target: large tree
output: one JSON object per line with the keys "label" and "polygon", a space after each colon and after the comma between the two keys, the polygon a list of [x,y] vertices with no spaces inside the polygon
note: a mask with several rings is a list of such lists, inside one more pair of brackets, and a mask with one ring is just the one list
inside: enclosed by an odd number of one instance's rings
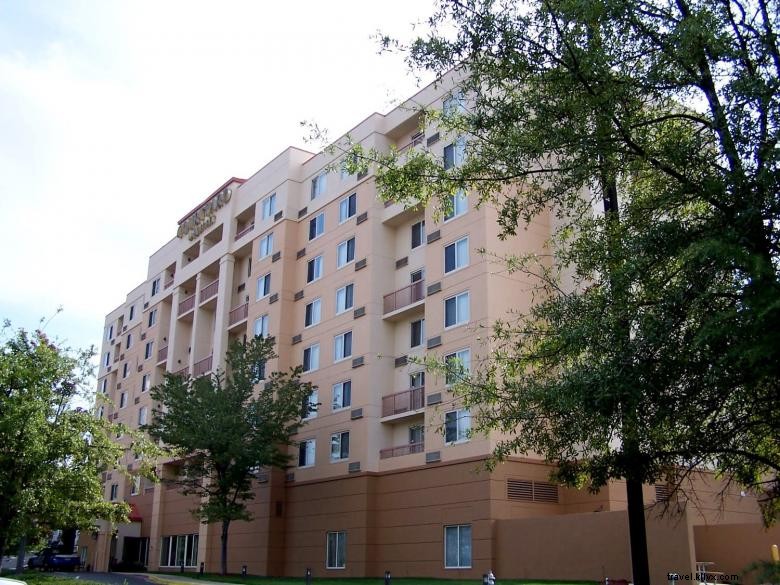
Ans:
{"label": "large tree", "polygon": [[60,528],[91,528],[98,517],[115,522],[126,520],[129,509],[125,503],[105,502],[100,472],[116,467],[126,449],[112,440],[118,427],[73,404],[78,395],[85,395],[90,379],[92,350],[76,352],[57,344],[41,331],[13,330],[7,321],[2,328],[2,344],[0,348],[0,557],[4,554],[7,542],[38,534],[40,530]]}
{"label": "large tree", "polygon": [[176,476],[164,479],[179,486],[184,493],[198,496],[201,502],[193,512],[203,523],[221,523],[221,574],[227,574],[228,529],[234,520],[252,520],[246,503],[254,498],[253,480],[260,469],[266,467],[284,467],[290,459],[287,448],[313,406],[309,400],[313,390],[311,383],[300,381],[301,367],[286,373],[276,371],[266,375],[266,362],[274,357],[273,342],[267,338],[256,337],[246,343],[234,342],[226,353],[227,372],[218,371],[209,376],[194,378],[168,374],[163,383],[151,390],[151,397],[162,406],[154,411],[152,423],[146,428],[150,434],[178,452]]}
{"label": "large tree", "polygon": [[451,166],[424,148],[369,153],[351,144],[353,166],[375,162],[379,191],[388,199],[446,207],[458,190],[465,189],[482,204],[497,205],[502,236],[513,237],[538,214],[554,213],[560,226],[550,244],[554,259],[505,257],[509,269],[528,271],[538,277],[539,301],[528,314],[494,324],[489,361],[458,386],[467,403],[479,409],[478,428],[508,433],[495,452],[498,459],[516,452],[538,451],[557,464],[560,480],[597,489],[613,478],[627,478],[635,582],[645,584],[648,576],[643,545],[641,483],[705,465],[756,489],[768,521],[778,516],[780,457],[780,280],[778,276],[778,214],[780,210],[778,158],[780,54],[775,30],[779,3],[769,0],[452,0],[440,2],[426,35],[405,46],[384,38],[386,46],[406,51],[411,66],[443,76],[450,70],[459,81],[453,107],[423,114],[446,133],[466,136],[465,163]]}

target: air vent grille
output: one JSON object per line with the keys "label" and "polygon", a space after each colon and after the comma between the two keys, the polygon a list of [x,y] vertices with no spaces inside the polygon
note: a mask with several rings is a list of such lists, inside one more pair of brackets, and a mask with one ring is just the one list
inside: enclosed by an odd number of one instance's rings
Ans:
{"label": "air vent grille", "polygon": [[540,482],[528,480],[507,479],[507,496],[508,500],[535,502],[542,503],[559,503],[558,489],[557,485],[547,482]]}

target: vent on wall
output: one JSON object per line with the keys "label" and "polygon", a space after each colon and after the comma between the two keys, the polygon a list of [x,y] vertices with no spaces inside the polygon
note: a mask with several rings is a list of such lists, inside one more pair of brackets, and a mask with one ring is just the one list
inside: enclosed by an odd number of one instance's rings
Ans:
{"label": "vent on wall", "polygon": [[540,482],[528,480],[511,479],[507,479],[507,496],[508,500],[548,503],[558,503],[558,486],[548,482]]}
{"label": "vent on wall", "polygon": [[661,502],[670,500],[670,491],[669,486],[665,484],[655,485],[655,496],[656,502]]}

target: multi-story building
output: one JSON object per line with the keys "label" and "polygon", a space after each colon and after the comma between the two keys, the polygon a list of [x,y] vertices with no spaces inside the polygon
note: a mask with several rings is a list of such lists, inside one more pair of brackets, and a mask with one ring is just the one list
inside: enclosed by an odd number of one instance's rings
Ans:
{"label": "multi-story building", "polygon": [[[146,423],[153,407],[148,391],[169,371],[201,376],[222,367],[229,342],[257,334],[275,337],[278,358],[268,365],[269,371],[304,364],[304,378],[316,384],[319,407],[300,431],[291,468],[259,475],[252,522],[233,522],[230,533],[229,570],[271,575],[334,574],[357,576],[382,574],[475,577],[495,567],[508,542],[500,542],[495,522],[504,519],[533,518],[625,509],[624,489],[616,483],[593,495],[549,484],[549,467],[536,457],[513,458],[492,472],[479,469],[497,438],[470,434],[470,415],[450,392],[447,377],[430,374],[411,357],[457,358],[466,369],[487,354],[488,323],[531,303],[531,283],[482,257],[477,250],[520,253],[539,250],[549,236],[551,219],[541,216],[515,239],[497,238],[496,211],[488,205],[478,207],[468,194],[456,196],[446,214],[379,201],[371,172],[356,176],[337,171],[339,155],[288,148],[248,179],[231,178],[183,216],[173,238],[150,257],[147,277],[106,319],[98,381],[100,393],[110,398],[97,414],[133,427]],[[167,485],[135,481],[116,471],[105,475],[106,498],[131,502],[133,523],[120,527],[114,539],[107,530],[81,539],[86,561],[96,569],[107,567],[109,557],[162,570],[181,566],[215,571],[219,562],[219,530],[199,523],[190,513],[195,503]],[[430,149],[450,165],[458,165],[463,152],[460,138],[431,130],[421,133],[419,113],[404,104],[385,115],[372,114],[349,133],[368,148]],[[422,89],[412,102],[440,108],[453,89],[442,84]],[[728,513],[753,520],[755,510],[737,506]],[[647,501],[657,498],[652,486],[647,487]],[[162,474],[176,472],[169,463]]]}

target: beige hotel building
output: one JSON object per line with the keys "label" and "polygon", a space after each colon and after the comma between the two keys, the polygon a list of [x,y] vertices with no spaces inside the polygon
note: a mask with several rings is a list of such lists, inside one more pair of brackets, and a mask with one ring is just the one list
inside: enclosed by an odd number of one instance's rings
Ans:
{"label": "beige hotel building", "polygon": [[[379,201],[372,173],[358,176],[337,172],[339,157],[289,147],[248,179],[230,178],[183,216],[171,239],[150,257],[146,277],[106,319],[98,378],[98,415],[134,427],[149,421],[153,407],[148,391],[169,371],[201,376],[223,367],[228,344],[258,334],[274,337],[278,356],[268,368],[284,370],[303,363],[306,379],[316,384],[318,409],[300,431],[290,468],[258,474],[251,522],[232,522],[229,540],[229,571],[254,574],[302,576],[309,567],[315,576],[416,576],[478,578],[491,569],[500,577],[594,578],[630,576],[626,541],[624,485],[616,482],[593,495],[549,483],[549,466],[532,457],[516,457],[489,473],[480,467],[497,438],[470,434],[470,415],[453,396],[444,377],[423,371],[410,357],[458,358],[465,366],[478,363],[489,351],[486,326],[512,309],[526,309],[531,300],[529,282],[481,256],[476,250],[519,253],[538,250],[550,235],[550,218],[542,217],[509,241],[498,240],[495,210],[466,195],[456,198],[449,215],[436,218],[433,209],[410,209]],[[190,513],[196,502],[163,483],[136,481],[116,470],[105,475],[105,498],[130,502],[132,523],[80,536],[83,561],[94,570],[136,565],[155,570],[219,570],[219,528],[200,524]],[[375,112],[350,131],[351,138],[370,148],[429,149],[450,164],[458,164],[463,152],[459,138],[429,129],[423,133],[413,103],[439,109],[453,94],[452,82],[424,88],[407,103],[384,115]],[[660,570],[691,570],[699,555],[694,550],[694,528],[714,521],[716,504],[709,502],[674,526],[652,524],[651,542],[667,562]],[[757,524],[755,499],[733,497],[717,523]],[[646,502],[664,500],[664,486],[646,486]],[[162,475],[176,474],[175,463],[161,467]],[[134,460],[123,462],[132,472]]]}

